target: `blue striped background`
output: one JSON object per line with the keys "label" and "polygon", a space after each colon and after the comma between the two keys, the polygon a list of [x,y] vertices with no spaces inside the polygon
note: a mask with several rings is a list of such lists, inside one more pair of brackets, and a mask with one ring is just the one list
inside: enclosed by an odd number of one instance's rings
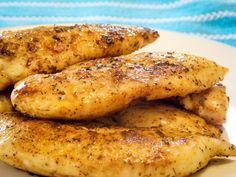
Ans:
{"label": "blue striped background", "polygon": [[70,0],[69,1],[63,0],[52,1],[52,0],[45,1],[41,0],[0,0],[0,27],[17,26],[37,24],[68,23],[102,23],[125,24],[138,25],[155,28],[171,30],[188,33],[219,41],[236,47],[236,0],[178,0],[167,0],[163,1],[159,0],[142,0],[138,1],[130,0],[111,1],[99,0],[82,1]]}

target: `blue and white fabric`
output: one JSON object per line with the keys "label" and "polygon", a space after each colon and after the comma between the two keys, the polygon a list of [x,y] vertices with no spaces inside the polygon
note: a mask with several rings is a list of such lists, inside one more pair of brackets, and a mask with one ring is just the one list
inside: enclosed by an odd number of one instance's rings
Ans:
{"label": "blue and white fabric", "polygon": [[18,0],[0,0],[0,27],[20,26],[25,25],[71,23],[104,23],[121,24],[138,25],[155,28],[182,32],[222,42],[229,45],[236,46],[236,0],[154,0],[141,0],[137,1],[133,0],[121,0],[117,1],[113,0],[85,0],[81,1],[71,0]]}

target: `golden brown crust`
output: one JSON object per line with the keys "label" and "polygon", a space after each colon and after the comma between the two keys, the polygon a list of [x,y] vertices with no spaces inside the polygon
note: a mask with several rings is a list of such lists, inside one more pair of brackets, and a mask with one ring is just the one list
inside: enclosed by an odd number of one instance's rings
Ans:
{"label": "golden brown crust", "polygon": [[118,125],[124,127],[157,127],[161,132],[165,132],[165,135],[172,136],[185,136],[197,134],[219,138],[221,137],[221,132],[220,128],[206,123],[206,121],[200,117],[190,112],[181,109],[169,104],[159,101],[151,102],[143,102],[135,104],[120,112],[113,115],[110,115],[104,118],[96,119],[105,123],[113,125]]}
{"label": "golden brown crust", "polygon": [[226,122],[226,116],[228,108],[229,102],[229,100],[226,94],[226,87],[220,84],[218,84],[210,88],[199,93],[191,94],[183,98],[179,98],[179,102],[184,108],[193,112],[204,118],[208,122],[215,125],[221,125]]}
{"label": "golden brown crust", "polygon": [[146,28],[126,26],[104,25],[85,25],[63,26],[52,26],[47,27],[43,26],[19,31],[4,31],[0,36],[0,90],[1,90],[27,76],[38,73],[54,73],[63,69],[66,67],[81,61],[110,56],[116,56],[124,54],[128,54],[154,41],[159,36],[157,31]]}
{"label": "golden brown crust", "polygon": [[173,53],[147,53],[133,54],[116,57],[112,57],[82,62],[68,68],[62,72],[50,75],[37,75],[31,76],[18,83],[12,93],[11,100],[16,109],[25,114],[32,116],[44,118],[84,119],[89,119],[102,116],[108,113],[120,110],[128,105],[132,101],[140,98],[144,98],[148,100],[160,99],[175,96],[185,96],[191,93],[200,92],[210,87],[223,78],[228,69],[218,65],[214,62],[200,57],[185,54]]}
{"label": "golden brown crust", "polygon": [[76,176],[89,177],[96,176],[100,177],[107,176],[122,177],[120,176],[141,177],[149,176],[154,177],[175,176],[182,177],[193,173],[206,165],[211,158],[217,155],[236,155],[236,151],[235,147],[224,141],[206,136],[195,135],[185,136],[166,136],[165,133],[155,128],[137,128],[105,127],[91,127],[73,122],[58,122],[43,120],[30,119],[14,112],[0,115],[0,159],[5,162],[19,168],[42,175],[53,176]]}

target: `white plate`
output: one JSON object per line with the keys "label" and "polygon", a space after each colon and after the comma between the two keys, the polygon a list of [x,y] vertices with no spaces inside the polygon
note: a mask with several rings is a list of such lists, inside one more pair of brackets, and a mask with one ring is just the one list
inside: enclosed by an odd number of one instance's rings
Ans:
{"label": "white plate", "polygon": [[[218,63],[228,67],[230,71],[223,82],[227,87],[227,92],[230,98],[230,105],[227,118],[227,122],[224,126],[226,131],[224,132],[226,136],[227,135],[230,142],[236,145],[236,57],[236,48],[235,48],[219,43],[196,37],[189,36],[179,33],[159,30],[161,37],[154,43],[144,48],[139,51],[175,51],[184,52],[206,57],[214,60]],[[211,161],[209,165],[191,177],[236,177],[236,158],[232,158],[226,160],[224,159]],[[28,177],[33,176],[24,172],[13,168],[7,165],[0,162],[0,176],[7,177]]]}

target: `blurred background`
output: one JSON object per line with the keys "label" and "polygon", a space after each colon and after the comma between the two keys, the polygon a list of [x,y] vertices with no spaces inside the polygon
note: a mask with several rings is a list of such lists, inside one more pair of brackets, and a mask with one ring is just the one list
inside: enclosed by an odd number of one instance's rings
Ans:
{"label": "blurred background", "polygon": [[0,0],[0,27],[7,27],[28,25],[43,24],[76,23],[104,23],[121,24],[138,25],[155,28],[181,32],[206,38],[211,40],[215,40],[236,47],[236,0],[154,0],[141,0],[137,1],[131,0],[121,0],[117,1],[113,0],[85,0],[81,1],[71,0],[46,0]]}

